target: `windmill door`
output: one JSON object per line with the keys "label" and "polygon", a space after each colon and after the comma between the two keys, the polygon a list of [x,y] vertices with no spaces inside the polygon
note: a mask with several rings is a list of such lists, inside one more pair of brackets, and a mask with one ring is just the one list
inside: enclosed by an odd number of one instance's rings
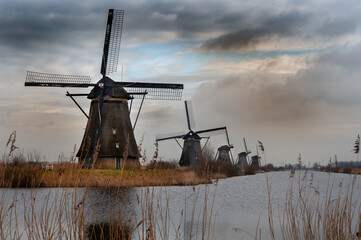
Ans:
{"label": "windmill door", "polygon": [[121,169],[121,158],[120,157],[116,157],[115,161],[116,159],[116,169]]}

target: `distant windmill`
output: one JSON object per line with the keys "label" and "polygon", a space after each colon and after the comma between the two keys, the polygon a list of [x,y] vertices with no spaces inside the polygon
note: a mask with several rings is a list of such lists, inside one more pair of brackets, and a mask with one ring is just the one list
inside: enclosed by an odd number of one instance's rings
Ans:
{"label": "distant windmill", "polygon": [[189,110],[189,103],[185,100],[185,105],[187,120],[188,128],[189,132],[185,134],[177,135],[172,136],[168,137],[157,138],[157,141],[162,141],[171,139],[175,139],[180,147],[181,146],[177,140],[177,138],[182,138],[184,141],[181,157],[179,163],[182,166],[186,166],[195,165],[198,161],[202,161],[204,159],[203,157],[201,145],[200,140],[203,138],[199,135],[201,134],[213,132],[215,131],[226,130],[226,127],[215,128],[197,131],[192,130],[191,122],[192,114],[190,117],[191,112]]}
{"label": "distant windmill", "polygon": [[229,164],[233,164],[233,158],[231,150],[233,147],[232,143],[231,145],[230,143],[227,129],[225,129],[226,137],[227,137],[227,141],[228,145],[223,145],[217,149],[217,153],[215,159],[220,162],[228,163]]}
{"label": "distant windmill", "polygon": [[[108,15],[101,67],[102,78],[96,83],[92,83],[89,76],[66,75],[41,73],[28,71],[26,78],[25,86],[54,87],[67,87],[82,88],[93,87],[90,93],[82,94],[71,94],[67,91],[67,95],[71,98],[88,119],[85,131],[81,145],[77,155],[80,163],[84,167],[91,167],[95,163],[98,167],[111,168],[119,168],[123,165],[122,161],[126,158],[135,165],[138,161],[138,156],[137,147],[133,132],[136,121],[132,127],[129,114],[128,100],[136,98],[142,98],[142,104],[145,97],[149,99],[172,100],[181,100],[183,88],[183,84],[132,82],[116,82],[106,76],[111,73],[116,72],[117,68],[124,15],[124,10],[118,10],[110,9]],[[89,117],[83,110],[75,100],[73,96],[87,96],[91,101]]]}
{"label": "distant windmill", "polygon": [[252,152],[247,149],[247,146],[245,138],[243,138],[244,145],[245,149],[245,152],[242,152],[238,154],[237,161],[237,165],[241,167],[242,168],[247,168],[249,165],[249,157],[248,155]]}
{"label": "distant windmill", "polygon": [[258,149],[258,145],[256,145],[257,153],[257,155],[252,156],[251,160],[252,159],[250,166],[255,169],[259,169],[261,165],[261,157],[259,156]]}

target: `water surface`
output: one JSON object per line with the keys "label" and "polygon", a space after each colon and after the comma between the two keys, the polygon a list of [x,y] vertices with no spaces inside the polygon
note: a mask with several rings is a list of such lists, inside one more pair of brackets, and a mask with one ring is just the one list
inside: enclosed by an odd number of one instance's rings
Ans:
{"label": "water surface", "polygon": [[[82,216],[78,211],[83,210],[85,225],[91,226],[111,224],[117,219],[123,219],[124,225],[130,228],[134,228],[146,218],[149,217],[148,212],[152,212],[157,231],[157,239],[161,239],[165,234],[170,239],[175,239],[177,235],[188,240],[190,236],[195,239],[201,239],[202,233],[206,238],[225,239],[253,239],[256,234],[261,234],[262,239],[269,239],[268,204],[268,196],[270,196],[275,225],[276,239],[280,238],[281,234],[278,220],[282,220],[286,199],[286,195],[292,181],[294,181],[294,195],[293,201],[297,201],[300,186],[304,187],[308,186],[309,195],[315,196],[321,203],[326,197],[327,191],[333,183],[332,198],[337,198],[340,189],[345,189],[352,181],[356,181],[354,204],[358,206],[361,181],[361,176],[356,177],[346,174],[331,174],[319,172],[308,172],[306,176],[304,171],[298,172],[291,178],[291,173],[287,171],[229,178],[220,180],[209,185],[189,186],[177,186],[121,189],[113,188],[109,189],[97,188],[83,189],[64,188],[22,189],[0,189],[2,209],[0,218],[7,223],[3,225],[3,234],[11,238],[27,239],[32,234],[27,225],[32,214],[39,217],[33,220],[38,222],[39,229],[45,229],[39,225],[47,226],[49,232],[55,232],[60,239],[70,231],[75,231],[73,227],[69,227],[76,216]],[[147,229],[141,223],[131,237],[135,239],[147,234]],[[267,184],[267,177],[270,184],[270,195],[268,195]]]}

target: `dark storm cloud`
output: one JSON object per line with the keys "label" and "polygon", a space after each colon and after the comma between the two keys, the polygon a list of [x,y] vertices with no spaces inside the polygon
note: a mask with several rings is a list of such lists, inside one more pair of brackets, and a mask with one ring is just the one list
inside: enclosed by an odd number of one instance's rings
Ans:
{"label": "dark storm cloud", "polygon": [[[230,31],[234,28],[234,24],[241,24],[247,17],[246,10],[239,10],[227,11],[227,4],[216,2],[205,5],[203,1],[188,3],[163,1],[159,2],[147,1],[143,2],[115,1],[98,2],[88,1],[87,3],[66,1],[58,2],[24,2],[8,1],[0,4],[0,43],[4,46],[20,49],[39,47],[45,43],[54,43],[60,45],[67,44],[71,41],[79,41],[91,39],[99,36],[103,37],[108,8],[125,9],[124,34],[140,42],[146,43],[150,39],[160,40],[159,33],[172,33],[180,40],[192,40],[201,34],[206,34],[219,31]],[[229,14],[219,14],[224,11]]]}
{"label": "dark storm cloud", "polygon": [[204,43],[201,48],[204,50],[214,50],[225,51],[230,50],[241,49],[245,50],[251,48],[252,48],[260,42],[272,37],[276,36],[277,37],[298,35],[302,26],[306,25],[308,21],[308,16],[305,14],[301,14],[296,11],[293,12],[285,13],[275,16],[273,16],[264,21],[259,27],[253,28],[243,28],[236,32],[232,32],[210,40]]}
{"label": "dark storm cloud", "polygon": [[339,14],[334,19],[327,16],[320,16],[309,10],[308,12],[293,11],[276,15],[271,15],[271,13],[265,14],[266,19],[264,21],[260,15],[258,21],[258,26],[253,26],[246,21],[246,26],[239,24],[239,31],[232,31],[228,33],[207,41],[201,46],[201,50],[212,51],[251,50],[255,48],[260,43],[268,40],[273,37],[297,37],[303,39],[317,38],[318,36],[323,37],[339,37],[354,33],[359,29],[359,17],[351,13],[349,15]]}
{"label": "dark storm cloud", "polygon": [[[273,37],[296,36],[312,36],[320,34],[324,36],[337,36],[355,31],[359,23],[352,14],[346,15],[342,13],[336,14],[337,18],[327,18],[313,12],[309,9],[299,12],[291,5],[287,13],[284,6],[270,7],[266,5],[255,7],[251,4],[242,5],[233,3],[213,1],[182,2],[158,1],[112,1],[99,2],[95,1],[77,2],[66,0],[59,2],[38,1],[32,2],[3,1],[0,5],[0,43],[6,46],[23,49],[39,46],[46,42],[53,42],[60,45],[66,43],[103,37],[106,18],[108,8],[125,9],[125,21],[124,30],[128,37],[144,43],[150,39],[159,40],[159,33],[171,33],[180,40],[202,40],[202,34],[210,34],[220,32],[229,32],[206,42],[203,46],[203,50],[219,50],[246,49],[251,48],[263,40]],[[313,25],[317,26],[312,32],[304,33],[304,28],[308,28]]]}
{"label": "dark storm cloud", "polygon": [[95,14],[88,10],[78,8],[72,4],[48,3],[46,2],[38,4],[34,3],[27,5],[26,3],[20,4],[10,2],[3,6],[0,11],[0,43],[5,46],[23,50],[28,48],[39,47],[44,43],[59,42],[60,45],[65,41],[70,41],[77,38],[76,34],[83,31],[93,30],[100,26],[99,23],[98,18]]}
{"label": "dark storm cloud", "polygon": [[320,34],[324,36],[331,37],[336,37],[355,32],[357,30],[358,26],[358,17],[351,17],[349,16],[348,18],[334,19],[329,19],[325,20],[319,31]]}
{"label": "dark storm cloud", "polygon": [[[143,39],[148,37],[155,39],[159,38],[159,33],[166,32],[171,32],[177,36],[179,40],[192,40],[200,34],[216,31],[221,27],[225,29],[232,29],[228,21],[226,25],[220,21],[224,16],[218,14],[224,7],[222,3],[217,3],[215,8],[208,6],[201,2],[192,2],[191,4],[182,2],[152,2],[150,1],[142,3],[142,7],[131,5],[125,6],[126,12],[126,30],[128,35],[133,36],[141,36]],[[239,19],[241,14],[237,14],[239,16],[233,15],[234,18]]]}
{"label": "dark storm cloud", "polygon": [[[156,31],[176,31],[180,29],[189,29],[186,31],[206,31],[206,18],[197,22],[196,24],[195,17],[202,18],[199,14],[197,16],[184,10],[177,11],[173,10],[178,4],[164,3],[146,3],[141,7],[127,3],[108,2],[102,5],[98,3],[91,3],[87,4],[64,2],[55,3],[41,2],[28,4],[25,2],[21,4],[9,1],[9,2],[1,4],[0,13],[0,42],[3,47],[11,47],[11,48],[31,51],[35,48],[40,48],[44,43],[62,45],[71,42],[82,41],[101,36],[103,38],[107,12],[108,8],[121,8],[126,10],[125,21],[125,29],[130,36],[143,36],[156,35]],[[172,16],[174,19],[179,18],[177,21],[172,21]]]}

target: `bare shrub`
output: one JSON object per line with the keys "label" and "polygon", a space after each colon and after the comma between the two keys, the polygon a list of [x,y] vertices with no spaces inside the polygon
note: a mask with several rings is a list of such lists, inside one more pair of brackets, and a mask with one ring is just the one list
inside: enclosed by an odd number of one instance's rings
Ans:
{"label": "bare shrub", "polygon": [[171,162],[161,161],[151,161],[146,167],[146,169],[150,170],[159,169],[176,169],[178,165],[179,164],[175,161]]}

